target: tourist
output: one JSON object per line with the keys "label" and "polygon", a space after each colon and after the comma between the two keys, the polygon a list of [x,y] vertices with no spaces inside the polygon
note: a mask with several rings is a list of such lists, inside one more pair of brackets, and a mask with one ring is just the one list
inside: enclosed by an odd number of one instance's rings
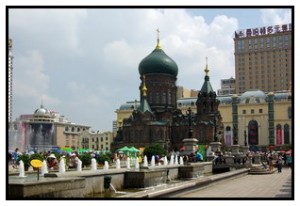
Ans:
{"label": "tourist", "polygon": [[273,156],[271,152],[269,154],[268,152],[267,159],[269,167],[269,170],[272,171],[273,169]]}
{"label": "tourist", "polygon": [[47,165],[50,170],[58,169],[59,164],[57,159],[55,155],[54,154],[50,154],[52,155],[48,156],[47,161]]}
{"label": "tourist", "polygon": [[197,152],[196,155],[196,161],[203,161],[203,155],[199,152]]}
{"label": "tourist", "polygon": [[279,154],[277,161],[276,161],[278,173],[281,173],[282,169],[283,161],[283,157],[280,155]]}
{"label": "tourist", "polygon": [[70,156],[68,164],[68,168],[70,169],[71,168],[77,168],[77,163],[78,165],[77,161],[76,156],[73,152]]}
{"label": "tourist", "polygon": [[287,154],[286,159],[287,159],[286,162],[287,160],[287,164],[290,168],[292,165],[292,158],[291,154]]}
{"label": "tourist", "polygon": [[16,148],[12,155],[13,157],[12,156],[13,160],[13,167],[16,168],[17,168],[19,159],[19,150],[20,149]]}

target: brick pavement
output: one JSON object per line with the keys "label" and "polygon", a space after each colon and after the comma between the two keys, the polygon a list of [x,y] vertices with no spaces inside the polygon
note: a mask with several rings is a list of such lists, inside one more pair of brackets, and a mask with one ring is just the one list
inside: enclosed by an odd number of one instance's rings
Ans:
{"label": "brick pavement", "polygon": [[200,189],[176,195],[176,197],[185,198],[249,198],[271,198],[292,199],[292,180],[292,170],[289,168],[283,168],[282,173],[277,173],[277,171],[271,174],[259,175],[248,175],[240,177],[233,179],[221,181]]}

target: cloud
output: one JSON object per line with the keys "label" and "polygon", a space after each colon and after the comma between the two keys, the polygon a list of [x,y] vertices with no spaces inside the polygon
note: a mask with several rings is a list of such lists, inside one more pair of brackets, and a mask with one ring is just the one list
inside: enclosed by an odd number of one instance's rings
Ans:
{"label": "cloud", "polygon": [[[56,98],[48,94],[50,78],[46,73],[44,58],[40,52],[34,50],[33,51],[29,51],[22,55],[17,57],[19,58],[14,58],[13,81],[13,91],[14,97],[13,106],[13,110],[15,113],[26,114],[31,113],[28,111],[32,111],[40,105],[42,101],[53,105],[57,105],[60,101]],[[33,108],[32,105],[36,105]]]}
{"label": "cloud", "polygon": [[[208,57],[210,80],[215,90],[219,89],[220,79],[234,76],[233,31],[237,29],[238,20],[224,15],[218,15],[208,24],[202,15],[193,16],[183,9],[66,9],[48,9],[24,10],[20,9],[10,13],[10,34],[15,43],[14,49],[15,61],[16,86],[14,92],[16,98],[14,114],[17,116],[32,111],[40,105],[41,95],[44,99],[44,106],[62,113],[70,120],[78,123],[90,125],[94,130],[111,130],[112,121],[116,118],[115,110],[122,104],[139,98],[139,86],[140,82],[138,68],[140,61],[155,49],[157,35],[156,31],[157,27],[161,31],[159,35],[163,50],[178,64],[179,70],[177,84],[190,89],[201,89],[204,79],[205,58]],[[28,107],[23,108],[25,100]]]}
{"label": "cloud", "polygon": [[291,10],[289,9],[260,9],[261,15],[262,22],[267,26],[268,25],[272,25],[283,24],[292,23],[291,20],[292,15],[291,14]]}

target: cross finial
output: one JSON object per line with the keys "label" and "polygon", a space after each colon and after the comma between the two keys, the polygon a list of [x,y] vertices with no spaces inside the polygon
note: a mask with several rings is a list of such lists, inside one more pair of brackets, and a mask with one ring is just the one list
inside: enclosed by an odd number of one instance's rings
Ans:
{"label": "cross finial", "polygon": [[156,31],[157,31],[157,42],[156,49],[161,49],[160,43],[159,36],[160,31],[158,27]]}
{"label": "cross finial", "polygon": [[208,60],[208,57],[206,57],[206,66],[204,71],[205,71],[207,77],[208,75],[209,70],[208,67],[208,62],[207,64]]}

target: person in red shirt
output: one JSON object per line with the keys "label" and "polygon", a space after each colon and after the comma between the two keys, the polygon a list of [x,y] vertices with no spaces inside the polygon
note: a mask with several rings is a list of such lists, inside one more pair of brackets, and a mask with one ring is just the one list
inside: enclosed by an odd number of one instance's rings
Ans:
{"label": "person in red shirt", "polygon": [[52,154],[48,156],[47,159],[47,163],[48,169],[52,170],[57,169],[58,169],[59,163],[58,165],[58,161],[55,155],[53,154]]}

